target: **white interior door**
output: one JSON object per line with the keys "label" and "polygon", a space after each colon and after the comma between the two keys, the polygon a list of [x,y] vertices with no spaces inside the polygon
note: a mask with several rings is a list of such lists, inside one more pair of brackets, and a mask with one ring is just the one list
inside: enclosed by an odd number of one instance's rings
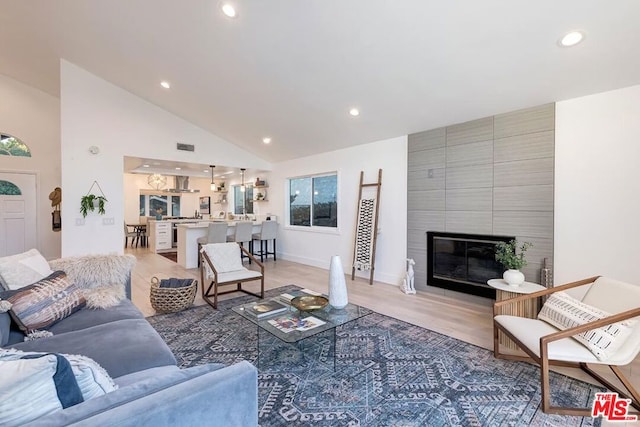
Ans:
{"label": "white interior door", "polygon": [[0,256],[11,255],[23,252],[32,248],[36,248],[37,240],[36,213],[36,175],[26,173],[0,173]]}

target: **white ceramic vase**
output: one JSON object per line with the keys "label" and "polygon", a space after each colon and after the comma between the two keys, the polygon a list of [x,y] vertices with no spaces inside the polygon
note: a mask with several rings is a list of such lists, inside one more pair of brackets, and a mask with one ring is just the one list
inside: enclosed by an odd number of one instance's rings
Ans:
{"label": "white ceramic vase", "polygon": [[343,309],[348,303],[348,298],[345,277],[340,256],[334,255],[331,259],[330,265],[329,282],[329,304],[336,309]]}
{"label": "white ceramic vase", "polygon": [[508,285],[516,287],[524,283],[525,277],[523,273],[516,269],[507,269],[503,274],[503,278],[507,283]]}

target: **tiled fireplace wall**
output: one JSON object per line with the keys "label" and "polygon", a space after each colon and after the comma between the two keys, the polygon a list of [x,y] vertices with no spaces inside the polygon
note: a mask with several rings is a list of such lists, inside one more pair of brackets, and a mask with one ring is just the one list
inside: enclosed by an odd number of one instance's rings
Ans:
{"label": "tiled fireplace wall", "polygon": [[[533,246],[527,253],[528,266],[523,269],[527,281],[539,283],[539,273],[544,257],[548,258],[551,269],[553,259],[554,157],[555,103],[517,111],[409,135],[408,154],[408,227],[407,231],[408,257],[415,259],[415,288],[426,289],[426,231],[438,231],[515,236],[521,241],[531,241]],[[439,293],[450,292],[429,286],[429,290]]]}

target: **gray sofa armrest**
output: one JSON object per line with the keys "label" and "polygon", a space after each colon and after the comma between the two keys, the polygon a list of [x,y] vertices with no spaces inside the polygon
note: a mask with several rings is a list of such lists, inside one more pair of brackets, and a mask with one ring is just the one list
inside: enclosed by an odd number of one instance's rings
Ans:
{"label": "gray sofa armrest", "polygon": [[137,426],[172,427],[183,425],[203,425],[238,426],[258,426],[257,369],[249,363],[244,361],[227,367],[219,369],[219,365],[205,365],[170,373],[160,378],[154,378],[124,387],[102,396],[41,418],[27,425],[31,427],[40,426],[44,427],[59,426]]}

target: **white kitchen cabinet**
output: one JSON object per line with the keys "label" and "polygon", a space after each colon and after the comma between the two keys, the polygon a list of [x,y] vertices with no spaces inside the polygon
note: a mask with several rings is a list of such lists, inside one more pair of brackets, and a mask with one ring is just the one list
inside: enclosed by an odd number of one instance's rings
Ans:
{"label": "white kitchen cabinet", "polygon": [[172,250],[172,223],[169,221],[149,221],[149,246],[153,252]]}

